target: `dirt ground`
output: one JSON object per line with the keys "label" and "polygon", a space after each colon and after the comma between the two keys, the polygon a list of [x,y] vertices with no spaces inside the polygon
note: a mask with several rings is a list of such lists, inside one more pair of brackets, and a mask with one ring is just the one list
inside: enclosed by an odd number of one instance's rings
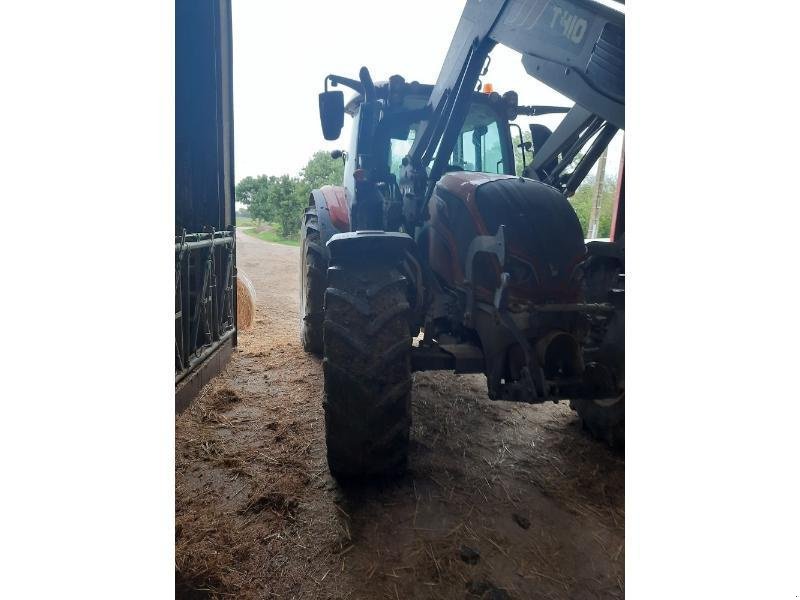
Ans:
{"label": "dirt ground", "polygon": [[322,362],[304,353],[299,343],[298,288],[299,248],[268,243],[239,234],[238,263],[257,288],[256,322],[252,330],[240,334],[239,346],[227,368],[176,421],[176,597],[181,598],[388,598],[592,599],[624,597],[624,458],[585,436],[568,404],[526,405],[488,400],[484,376],[458,376],[440,371],[414,374],[412,440],[409,473],[402,479],[342,489],[328,474],[325,458]]}

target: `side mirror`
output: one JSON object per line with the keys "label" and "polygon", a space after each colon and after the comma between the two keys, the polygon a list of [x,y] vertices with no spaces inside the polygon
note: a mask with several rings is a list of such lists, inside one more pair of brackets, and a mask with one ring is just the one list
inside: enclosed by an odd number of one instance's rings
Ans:
{"label": "side mirror", "polygon": [[540,124],[535,124],[531,123],[529,127],[531,133],[531,137],[533,149],[534,152],[539,152],[546,141],[552,134],[552,130],[545,126]]}
{"label": "side mirror", "polygon": [[346,152],[338,149],[330,151],[330,157],[335,160],[340,159],[342,160],[343,164],[346,164],[347,156]]}
{"label": "side mirror", "polygon": [[326,140],[335,140],[339,138],[344,124],[344,93],[341,91],[327,91],[319,94],[319,101],[320,119],[323,131],[323,135]]}

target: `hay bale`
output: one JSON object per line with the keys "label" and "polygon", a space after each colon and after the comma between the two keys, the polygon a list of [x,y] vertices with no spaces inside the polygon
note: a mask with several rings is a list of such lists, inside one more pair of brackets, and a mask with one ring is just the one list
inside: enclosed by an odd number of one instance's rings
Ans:
{"label": "hay bale", "polygon": [[249,329],[253,324],[255,317],[255,290],[250,280],[242,270],[238,270],[237,277],[237,327],[241,330]]}

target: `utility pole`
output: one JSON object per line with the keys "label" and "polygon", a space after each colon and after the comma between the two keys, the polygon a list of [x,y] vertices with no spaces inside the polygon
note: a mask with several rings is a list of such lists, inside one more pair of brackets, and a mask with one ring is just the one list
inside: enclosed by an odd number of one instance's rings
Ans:
{"label": "utility pole", "polygon": [[589,222],[587,229],[587,238],[592,239],[597,237],[602,196],[604,185],[606,161],[607,161],[608,147],[605,148],[598,161],[596,176],[595,192]]}

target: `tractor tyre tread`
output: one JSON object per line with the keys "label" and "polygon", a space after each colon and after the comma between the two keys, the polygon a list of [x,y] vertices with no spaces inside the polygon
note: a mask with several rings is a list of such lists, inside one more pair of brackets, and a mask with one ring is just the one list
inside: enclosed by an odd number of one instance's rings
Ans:
{"label": "tractor tyre tread", "polygon": [[326,284],[328,257],[327,249],[321,242],[318,221],[317,211],[315,207],[309,207],[305,212],[301,234],[301,283],[300,287],[301,299],[301,338],[303,349],[307,352],[320,357],[323,351],[323,336],[324,296]]}
{"label": "tractor tyre tread", "polygon": [[325,391],[324,407],[328,464],[332,474],[338,479],[353,479],[396,475],[406,468],[411,424],[411,392],[412,384],[410,358],[411,340],[408,323],[410,309],[406,297],[406,280],[397,270],[375,265],[367,266],[331,267],[328,274],[329,282],[325,300],[324,339],[324,369]]}
{"label": "tractor tyre tread", "polygon": [[594,438],[615,449],[624,449],[625,433],[624,411],[625,413],[624,396],[615,403],[609,406],[602,406],[589,399],[574,399],[570,401],[571,408],[576,411],[581,420],[583,428]]}

